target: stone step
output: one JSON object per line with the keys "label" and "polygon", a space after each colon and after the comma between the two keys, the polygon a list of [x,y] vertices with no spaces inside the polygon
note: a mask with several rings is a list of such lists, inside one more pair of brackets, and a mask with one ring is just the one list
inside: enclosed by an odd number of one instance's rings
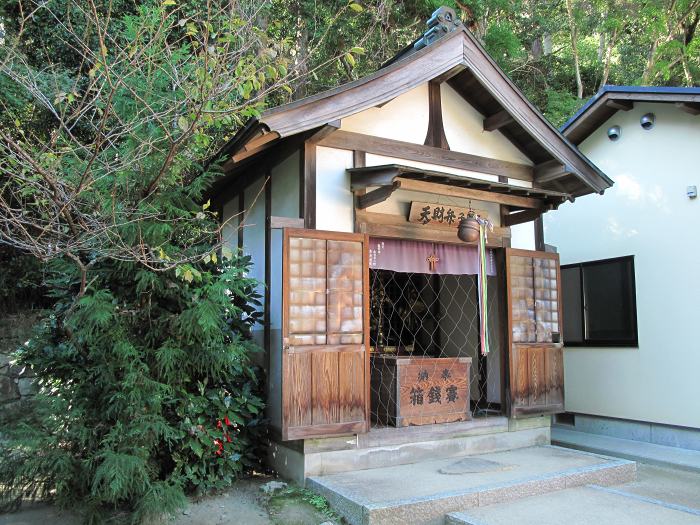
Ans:
{"label": "stone step", "polygon": [[394,466],[438,459],[458,458],[468,455],[488,453],[550,444],[550,421],[548,417],[527,418],[520,420],[510,420],[504,417],[488,417],[464,422],[397,428],[372,429],[369,433],[351,437],[346,436],[301,440],[294,442],[271,443],[268,450],[270,463],[282,477],[302,483],[311,476],[323,476],[336,473]]}
{"label": "stone step", "polygon": [[606,454],[645,463],[671,467],[694,472],[700,472],[700,451],[669,446],[584,432],[556,427],[551,430],[552,443],[565,447],[596,453]]}
{"label": "stone step", "polygon": [[510,525],[516,522],[520,525],[609,525],[655,525],[662,524],[685,525],[700,525],[700,510],[641,496],[627,492],[623,489],[609,488],[593,485],[583,487],[566,489],[555,493],[524,498],[499,505],[471,509],[461,512],[450,513],[446,516],[445,525]]}
{"label": "stone step", "polygon": [[429,461],[411,464],[307,478],[307,486],[325,496],[333,508],[352,525],[442,525],[448,513],[589,484],[608,485],[624,483],[634,480],[636,476],[636,464],[630,461],[550,446],[539,446],[501,452]]}

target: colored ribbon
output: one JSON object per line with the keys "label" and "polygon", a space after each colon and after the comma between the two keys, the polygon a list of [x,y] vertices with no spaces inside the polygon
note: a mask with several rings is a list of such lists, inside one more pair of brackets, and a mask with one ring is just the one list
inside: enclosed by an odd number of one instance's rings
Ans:
{"label": "colored ribbon", "polygon": [[489,353],[488,316],[487,279],[487,261],[486,238],[486,224],[479,223],[479,236],[478,255],[479,259],[478,282],[479,305],[480,319],[480,345],[482,356]]}

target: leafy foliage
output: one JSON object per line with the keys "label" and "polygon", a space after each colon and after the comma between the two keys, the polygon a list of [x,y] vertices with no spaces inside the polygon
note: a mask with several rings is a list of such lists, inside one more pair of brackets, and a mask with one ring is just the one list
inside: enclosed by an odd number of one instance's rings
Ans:
{"label": "leafy foliage", "polygon": [[63,506],[84,506],[88,522],[96,522],[116,510],[124,521],[143,522],[184,505],[185,494],[225,486],[256,462],[254,443],[260,441],[262,406],[257,373],[249,358],[255,349],[245,333],[256,319],[255,282],[244,276],[249,260],[235,257],[220,264],[199,264],[197,280],[189,283],[175,276],[175,272],[156,273],[133,262],[103,262],[91,271],[91,286],[76,303],[73,299],[80,284],[76,270],[60,260],[52,264],[51,287],[58,299],[53,314],[17,356],[19,365],[32,367],[40,379],[41,389],[30,417],[24,412],[6,415],[2,425],[4,437],[0,462],[0,486],[8,487],[2,495],[7,505],[23,494],[51,493]]}

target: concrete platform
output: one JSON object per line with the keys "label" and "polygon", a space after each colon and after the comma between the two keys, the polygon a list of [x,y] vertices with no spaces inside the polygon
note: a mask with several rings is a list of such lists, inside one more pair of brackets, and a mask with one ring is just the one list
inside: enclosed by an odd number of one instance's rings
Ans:
{"label": "concrete platform", "polygon": [[355,436],[346,436],[283,442],[271,442],[268,448],[268,463],[283,477],[303,484],[308,477],[368,469],[382,468],[437,459],[457,458],[465,456],[550,444],[550,417],[535,417],[516,420],[503,417],[487,417],[464,422],[410,427],[373,429],[368,433]]}
{"label": "concrete platform", "polygon": [[347,519],[351,525],[429,525],[442,525],[447,513],[565,489],[588,484],[609,485],[634,481],[637,467],[634,462],[550,446],[539,446],[466,457],[442,459],[411,464],[308,478],[307,486],[326,497],[334,509]]}
{"label": "concrete platform", "polygon": [[514,523],[521,525],[621,525],[656,525],[663,524],[686,525],[700,525],[700,510],[671,504],[658,500],[638,496],[616,488],[608,488],[597,486],[587,486],[563,490],[555,493],[526,498],[495,506],[472,509],[467,511],[448,514],[445,521],[446,525],[510,525]]}
{"label": "concrete platform", "polygon": [[700,451],[661,445],[641,441],[625,439],[553,427],[551,431],[552,444],[579,450],[609,455],[646,463],[676,468],[693,472],[700,472]]}

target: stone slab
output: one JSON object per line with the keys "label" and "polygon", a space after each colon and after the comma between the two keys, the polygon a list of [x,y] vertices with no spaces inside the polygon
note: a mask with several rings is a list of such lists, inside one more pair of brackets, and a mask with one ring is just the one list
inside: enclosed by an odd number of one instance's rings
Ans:
{"label": "stone slab", "polygon": [[617,438],[557,428],[552,428],[552,444],[568,447],[573,449],[609,455],[650,464],[664,465],[695,472],[700,472],[700,451],[660,445],[644,442]]}
{"label": "stone slab", "polygon": [[441,525],[446,513],[470,507],[481,506],[564,489],[570,486],[592,483],[610,484],[635,480],[636,466],[633,462],[548,446],[540,446],[479,455],[478,458],[504,465],[504,469],[477,473],[443,474],[439,471],[456,463],[456,459],[443,459],[390,467],[308,478],[307,486],[324,495],[335,509],[352,525],[396,525],[400,524]]}
{"label": "stone slab", "polygon": [[669,505],[662,501],[630,495],[621,490],[590,486],[562,490],[552,494],[540,495],[489,507],[472,508],[467,510],[448,514],[445,521],[446,525],[511,525],[515,522],[519,525],[594,525],[654,525],[663,524],[686,525],[700,525],[700,510],[674,505]]}

